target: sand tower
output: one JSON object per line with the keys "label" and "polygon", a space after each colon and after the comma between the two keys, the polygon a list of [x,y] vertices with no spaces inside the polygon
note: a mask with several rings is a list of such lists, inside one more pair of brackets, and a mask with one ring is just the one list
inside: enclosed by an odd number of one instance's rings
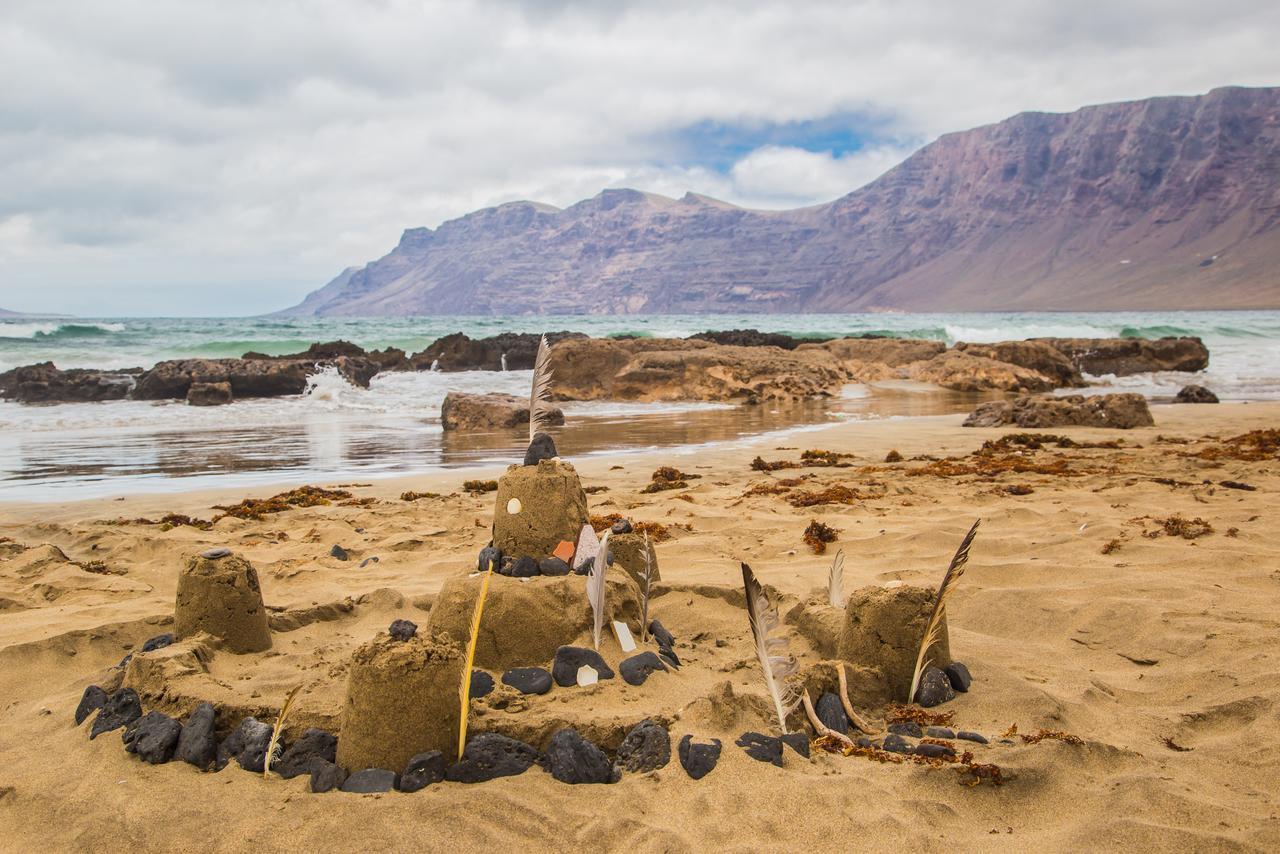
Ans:
{"label": "sand tower", "polygon": [[256,569],[249,562],[225,549],[215,549],[189,559],[179,576],[175,607],[175,635],[179,640],[203,632],[220,639],[224,649],[238,654],[264,651],[273,645]]}
{"label": "sand tower", "polygon": [[[935,591],[913,586],[886,587],[872,586],[859,589],[850,595],[845,608],[845,617],[838,644],[838,657],[852,664],[877,667],[884,673],[891,691],[896,695],[905,696],[910,687],[919,648],[932,607]],[[925,655],[934,667],[942,668],[951,662],[948,635],[944,616],[939,639]]]}
{"label": "sand tower", "polygon": [[638,584],[642,584],[642,577],[645,570],[645,552],[647,547],[649,559],[652,563],[652,581],[656,582],[660,580],[657,558],[651,541],[647,541],[643,534],[638,532],[618,533],[610,535],[609,546],[615,565],[620,567]]}
{"label": "sand tower", "polygon": [[577,473],[571,464],[557,458],[540,460],[534,465],[511,465],[498,482],[495,504],[493,530],[493,544],[505,555],[516,558],[526,556],[539,560],[550,556],[561,542],[577,543],[581,530],[588,520],[587,500]]}
{"label": "sand tower", "polygon": [[366,768],[381,768],[399,773],[412,756],[437,749],[450,761],[455,758],[460,717],[459,690],[464,660],[463,648],[447,636],[416,635],[402,642],[382,633],[356,650],[351,660],[336,759],[350,774]]}

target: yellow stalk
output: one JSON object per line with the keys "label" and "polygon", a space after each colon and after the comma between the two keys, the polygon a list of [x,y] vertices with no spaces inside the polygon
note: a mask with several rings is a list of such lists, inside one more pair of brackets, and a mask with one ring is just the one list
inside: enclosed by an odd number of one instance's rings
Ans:
{"label": "yellow stalk", "polygon": [[470,703],[470,687],[472,671],[482,614],[493,569],[492,559],[482,581],[470,626],[470,634],[459,691],[461,706],[458,747],[458,758],[461,759],[465,747]]}
{"label": "yellow stalk", "polygon": [[292,708],[294,700],[302,685],[294,687],[287,696],[277,717],[266,752],[264,760],[264,779],[268,777],[271,765],[282,734],[285,721]]}

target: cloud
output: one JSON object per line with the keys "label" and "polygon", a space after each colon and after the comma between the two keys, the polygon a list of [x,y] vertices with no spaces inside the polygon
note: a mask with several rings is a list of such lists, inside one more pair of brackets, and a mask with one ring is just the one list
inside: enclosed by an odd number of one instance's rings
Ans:
{"label": "cloud", "polygon": [[1223,84],[1275,85],[1274,45],[1280,35],[1280,7],[1267,2],[1006,2],[705,2],[435,2],[419,0],[192,0],[179,4],[153,0],[7,0],[0,12],[0,291],[0,306],[88,314],[229,314],[259,312],[289,304],[343,268],[384,254],[405,226],[433,225],[485,205],[526,197],[564,206],[609,186],[630,186],[676,196],[690,190],[753,206],[778,207],[822,202],[854,189],[940,133],[992,122],[1026,109],[1069,110],[1090,103],[1205,90]]}

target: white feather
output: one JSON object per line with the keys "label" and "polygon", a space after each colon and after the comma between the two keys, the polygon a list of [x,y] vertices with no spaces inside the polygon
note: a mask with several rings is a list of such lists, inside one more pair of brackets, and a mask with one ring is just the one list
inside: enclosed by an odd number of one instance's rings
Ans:
{"label": "white feather", "polygon": [[604,620],[605,580],[607,570],[608,548],[608,543],[610,532],[606,532],[600,543],[600,549],[595,558],[587,585],[587,592],[588,600],[593,612],[593,639],[594,647],[598,652],[600,644]]}
{"label": "white feather", "polygon": [[843,589],[843,573],[844,559],[843,550],[839,550],[836,554],[829,572],[828,591],[829,604],[833,607],[843,608],[845,604]]}
{"label": "white feather", "polygon": [[749,566],[742,562],[742,567],[747,610],[758,660],[783,733],[787,733],[786,716],[799,700],[796,689],[785,681],[797,670],[797,662],[788,652],[786,638],[768,636],[779,626],[777,613]]}
{"label": "white feather", "polygon": [[545,334],[541,337],[534,365],[529,408],[530,418],[530,441],[532,441],[537,432],[543,432],[551,426],[551,412],[550,399],[552,376],[550,365],[550,350]]}

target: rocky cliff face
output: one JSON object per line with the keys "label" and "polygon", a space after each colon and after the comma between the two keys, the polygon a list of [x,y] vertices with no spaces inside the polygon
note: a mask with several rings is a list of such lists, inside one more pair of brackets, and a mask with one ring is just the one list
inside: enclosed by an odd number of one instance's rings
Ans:
{"label": "rocky cliff face", "polygon": [[351,268],[287,313],[332,315],[653,313],[907,310],[1244,308],[1280,305],[1280,90],[1227,88],[1196,97],[1171,97],[1089,107],[1069,114],[1025,113],[994,125],[944,136],[870,184],[829,204],[791,211],[752,211],[692,194],[676,200],[630,190],[609,190],[563,210],[522,201],[479,211],[432,229],[409,229],[392,253],[361,268]]}

